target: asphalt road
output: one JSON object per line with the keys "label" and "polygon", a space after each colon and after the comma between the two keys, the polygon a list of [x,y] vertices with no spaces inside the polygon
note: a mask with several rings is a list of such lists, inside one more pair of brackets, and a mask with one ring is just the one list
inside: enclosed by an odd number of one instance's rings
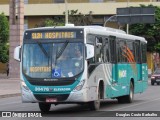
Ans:
{"label": "asphalt road", "polygon": [[[87,120],[92,119],[90,120],[96,119],[94,120],[101,119],[115,119],[125,119],[122,117],[102,117],[105,116],[109,116],[113,113],[106,112],[109,111],[113,111],[114,114],[119,114],[124,113],[128,111],[132,111],[130,113],[134,113],[133,111],[150,111],[154,113],[156,112],[154,111],[159,111],[160,113],[160,84],[159,86],[157,85],[151,86],[149,81],[149,85],[148,88],[144,93],[140,94],[136,94],[134,97],[134,102],[130,104],[120,104],[116,101],[118,100],[105,100],[107,101],[101,103],[101,107],[99,111],[98,112],[92,111],[90,111],[86,105],[80,106],[82,105],[68,105],[70,104],[64,105],[58,105],[56,106],[52,105],[51,109],[49,113],[50,114],[42,114],[42,118],[41,119],[53,119],[52,117],[56,118],[56,120],[70,120],[74,119],[78,120],[85,119]],[[36,103],[21,103],[21,97],[9,97],[11,98],[6,98],[0,99],[0,111],[20,111],[18,112],[27,111],[34,111],[38,112],[39,111],[38,104]],[[151,119],[160,119],[160,118],[156,117],[140,117],[142,118],[136,117],[129,117],[126,119],[138,119],[136,120],[142,119],[146,119],[144,120]],[[11,118],[12,120],[18,118]],[[41,118],[33,118],[35,119],[39,119]],[[47,116],[49,117],[44,117]]]}

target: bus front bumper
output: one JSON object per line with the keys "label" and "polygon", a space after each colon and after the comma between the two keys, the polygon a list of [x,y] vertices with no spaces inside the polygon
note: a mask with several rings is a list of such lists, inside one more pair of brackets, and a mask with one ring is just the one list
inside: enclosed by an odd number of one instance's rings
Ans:
{"label": "bus front bumper", "polygon": [[64,102],[68,103],[70,102],[72,103],[87,102],[96,100],[97,98],[96,91],[96,87],[91,87],[89,88],[85,88],[79,91],[73,91],[69,94],[52,94],[54,93],[50,94],[51,93],[47,94],[33,94],[33,92],[29,90],[28,91],[23,88],[21,89],[22,91],[22,102],[25,103],[43,102],[47,102],[46,101],[47,98],[56,99],[55,103],[61,102],[62,103],[66,103]]}

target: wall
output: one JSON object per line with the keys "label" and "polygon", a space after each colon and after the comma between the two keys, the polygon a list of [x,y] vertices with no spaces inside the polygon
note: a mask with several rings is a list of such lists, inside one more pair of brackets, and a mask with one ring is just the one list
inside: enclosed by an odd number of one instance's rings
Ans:
{"label": "wall", "polygon": [[35,28],[37,26],[35,25],[41,23],[44,19],[48,18],[52,18],[48,16],[31,16],[29,17],[28,18],[28,28]]}
{"label": "wall", "polygon": [[153,61],[153,53],[147,52],[147,58],[148,70],[148,74],[151,74],[153,71],[154,64]]}
{"label": "wall", "polygon": [[[38,4],[49,3],[53,3],[56,1],[54,0],[29,0],[28,3],[31,4]],[[68,3],[89,3],[90,2],[91,4],[91,0],[68,0]],[[104,0],[101,2],[127,2],[127,0]],[[150,2],[150,0],[129,0],[129,2]],[[64,0],[64,1],[65,1],[66,0]]]}
{"label": "wall", "polygon": [[5,64],[0,62],[0,73],[6,73],[7,68],[7,64],[5,62]]}
{"label": "wall", "polygon": [[0,0],[0,4],[9,4],[9,0]]}

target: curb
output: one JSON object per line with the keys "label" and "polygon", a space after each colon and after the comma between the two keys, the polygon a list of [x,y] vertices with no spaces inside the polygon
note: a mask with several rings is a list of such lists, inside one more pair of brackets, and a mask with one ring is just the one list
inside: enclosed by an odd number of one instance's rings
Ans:
{"label": "curb", "polygon": [[15,94],[10,94],[0,95],[0,98],[6,98],[18,96],[21,96],[21,93],[13,93]]}

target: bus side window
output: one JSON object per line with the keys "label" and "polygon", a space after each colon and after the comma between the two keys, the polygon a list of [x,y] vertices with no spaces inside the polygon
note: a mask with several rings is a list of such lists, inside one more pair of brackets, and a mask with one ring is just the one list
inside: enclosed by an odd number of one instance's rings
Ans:
{"label": "bus side window", "polygon": [[135,40],[135,44],[134,42],[135,48],[135,55],[136,63],[141,63],[141,53],[140,48],[141,50],[140,45],[140,41],[139,40]]}
{"label": "bus side window", "polygon": [[95,45],[94,44],[95,40],[95,36],[90,34],[88,35],[87,36],[87,44]]}
{"label": "bus side window", "polygon": [[127,48],[126,46],[127,52],[127,59],[129,63],[135,63],[136,62],[135,57],[134,44],[132,43],[135,43],[131,41],[127,41]]}
{"label": "bus side window", "polygon": [[110,50],[109,48],[110,52],[109,50],[110,56],[110,62],[115,63],[117,63],[117,59],[116,48],[116,37],[114,36],[110,36],[109,39],[109,46]]}
{"label": "bus side window", "polygon": [[103,45],[104,43],[103,48],[102,52],[103,50],[103,57],[104,55],[103,60],[105,62],[109,62],[109,39],[108,38],[104,38]]}
{"label": "bus side window", "polygon": [[119,44],[117,45],[119,45],[118,50],[118,62],[123,63],[127,61],[126,54],[126,46],[125,48],[126,44],[126,41],[124,40],[119,40]]}
{"label": "bus side window", "polygon": [[146,54],[147,50],[147,46],[146,43],[143,43],[141,44],[142,48],[141,46],[142,50],[142,63],[146,63],[147,61]]}
{"label": "bus side window", "polygon": [[[95,36],[90,34],[88,35],[87,36],[87,44],[89,44],[94,45],[95,43]],[[88,59],[88,65],[96,63],[95,62],[95,57]]]}
{"label": "bus side window", "polygon": [[95,62],[97,63],[102,62],[103,54],[102,53],[102,49],[101,51],[102,47],[102,37],[96,37],[95,40],[96,38],[95,43]]}

